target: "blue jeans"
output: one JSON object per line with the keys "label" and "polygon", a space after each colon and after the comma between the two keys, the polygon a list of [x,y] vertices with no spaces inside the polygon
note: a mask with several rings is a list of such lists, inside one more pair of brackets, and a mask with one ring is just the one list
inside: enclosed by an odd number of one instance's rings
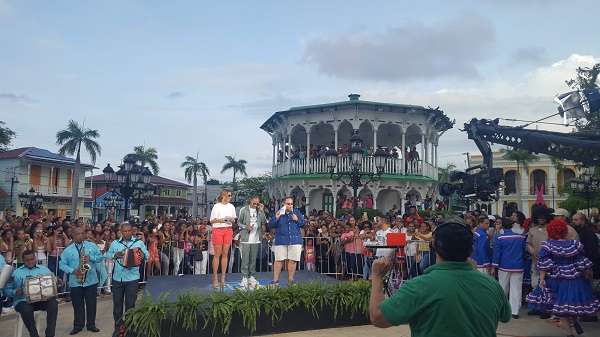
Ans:
{"label": "blue jeans", "polygon": [[365,255],[363,255],[363,279],[366,280],[367,280],[371,273],[371,259],[370,259]]}
{"label": "blue jeans", "polygon": [[424,252],[423,254],[423,258],[419,265],[419,270],[420,268],[421,273],[423,273],[425,269],[434,264],[435,264],[430,258],[431,255],[430,252]]}

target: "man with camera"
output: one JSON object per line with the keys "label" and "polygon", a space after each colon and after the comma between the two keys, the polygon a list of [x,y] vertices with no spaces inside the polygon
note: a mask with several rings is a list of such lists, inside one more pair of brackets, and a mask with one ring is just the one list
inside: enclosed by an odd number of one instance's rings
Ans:
{"label": "man with camera", "polygon": [[137,294],[140,275],[140,269],[139,265],[133,266],[124,265],[120,259],[124,257],[127,249],[132,249],[137,248],[137,260],[140,261],[151,257],[143,241],[132,237],[132,225],[125,222],[120,225],[120,229],[122,234],[121,238],[112,242],[109,249],[106,254],[106,258],[110,260],[116,260],[112,277],[113,311],[113,316],[115,324],[115,332],[118,332],[120,327],[123,313],[123,304],[126,310],[134,307]]}
{"label": "man with camera", "polygon": [[424,275],[408,280],[393,296],[386,300],[383,291],[383,277],[391,270],[392,262],[389,257],[382,257],[373,262],[372,288],[369,308],[370,318],[373,325],[381,328],[409,324],[412,336],[495,336],[498,322],[508,322],[511,317],[511,307],[503,290],[496,280],[475,270],[473,265],[468,260],[473,250],[473,235],[469,226],[464,220],[456,217],[450,217],[437,224],[433,240],[433,245],[436,255],[437,263],[425,270]]}

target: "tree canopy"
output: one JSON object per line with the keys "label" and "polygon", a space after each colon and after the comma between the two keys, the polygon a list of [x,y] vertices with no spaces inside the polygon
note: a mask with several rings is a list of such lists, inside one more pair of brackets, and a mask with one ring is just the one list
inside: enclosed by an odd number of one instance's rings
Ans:
{"label": "tree canopy", "polygon": [[16,133],[9,128],[8,127],[4,127],[5,123],[6,122],[0,121],[0,152],[3,152],[8,150],[12,140],[16,135]]}
{"label": "tree canopy", "polygon": [[146,149],[144,145],[134,146],[134,152],[130,154],[137,162],[139,162],[142,167],[149,166],[155,176],[159,173],[159,167],[157,161],[158,157],[158,153],[156,148],[150,147]]}

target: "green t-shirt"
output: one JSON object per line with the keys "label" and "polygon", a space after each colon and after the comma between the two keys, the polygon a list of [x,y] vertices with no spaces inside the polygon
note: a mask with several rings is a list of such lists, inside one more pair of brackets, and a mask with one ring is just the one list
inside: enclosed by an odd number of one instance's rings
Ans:
{"label": "green t-shirt", "polygon": [[500,285],[494,278],[474,270],[471,264],[467,262],[442,262],[434,265],[426,269],[423,275],[407,281],[398,291],[395,295],[381,303],[380,308],[385,319],[392,325],[410,324],[411,336],[415,337],[424,336],[452,336],[469,337],[496,336],[496,331],[499,321],[507,323],[511,317],[511,308],[506,296]]}

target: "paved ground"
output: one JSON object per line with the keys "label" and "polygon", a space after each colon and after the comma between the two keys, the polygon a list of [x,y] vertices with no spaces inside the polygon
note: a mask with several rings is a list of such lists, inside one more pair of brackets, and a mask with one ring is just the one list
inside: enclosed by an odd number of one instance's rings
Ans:
{"label": "paved ground", "polygon": [[[500,324],[498,330],[498,336],[518,337],[523,336],[545,336],[549,337],[566,335],[561,328],[538,318],[526,315],[527,308],[522,308],[520,319],[511,321],[506,324]],[[299,337],[320,336],[325,337],[329,336],[334,337],[385,337],[392,336],[397,337],[410,336],[410,332],[407,326],[396,327],[388,329],[380,329],[369,326],[360,326],[358,327],[350,327],[271,335],[272,336]],[[76,335],[80,337],[102,337],[111,336],[113,323],[112,312],[112,301],[109,296],[98,300],[97,317],[97,326],[102,330],[98,333],[92,333],[85,330]],[[56,337],[67,337],[72,328],[73,310],[70,303],[60,303],[59,308],[59,315],[56,333]],[[16,316],[13,312],[0,317],[0,337],[13,337]],[[600,336],[600,323],[581,323],[585,331],[582,336]]]}

